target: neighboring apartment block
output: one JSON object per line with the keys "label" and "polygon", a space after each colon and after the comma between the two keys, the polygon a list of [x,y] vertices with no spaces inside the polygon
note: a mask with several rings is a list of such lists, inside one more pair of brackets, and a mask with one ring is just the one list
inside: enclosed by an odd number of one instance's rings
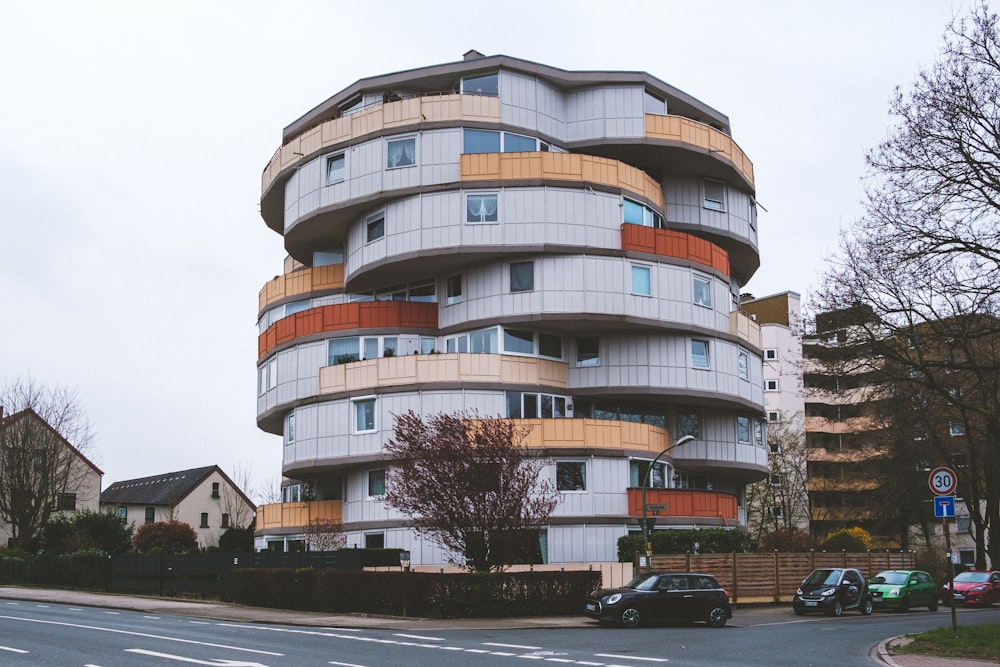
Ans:
{"label": "neighboring apartment block", "polygon": [[[103,472],[32,409],[28,408],[6,416],[0,406],[0,493],[5,494],[5,505],[13,506],[19,503],[13,497],[22,496],[21,504],[35,506],[41,503],[48,503],[53,514],[85,509],[97,512]],[[0,544],[10,546],[15,530],[0,520]]]}
{"label": "neighboring apartment block", "polygon": [[100,496],[101,510],[114,513],[125,520],[126,524],[137,527],[141,524],[176,520],[189,524],[196,532],[200,547],[217,546],[220,536],[230,527],[246,528],[254,519],[255,505],[218,465],[203,467],[117,482],[109,486]]}
{"label": "neighboring apartment block", "polygon": [[753,165],[731,136],[727,116],[644,72],[567,71],[502,55],[485,57],[473,50],[464,60],[358,80],[284,129],[281,146],[262,173],[261,215],[289,252],[283,274],[264,284],[259,300],[258,426],[283,438],[283,502],[262,507],[257,521],[257,548],[300,548],[304,526],[317,517],[342,521],[349,545],[407,548],[415,565],[441,564],[457,558],[413,531],[405,518],[381,501],[388,466],[382,446],[392,435],[393,415],[412,410],[422,415],[460,411],[510,418],[530,428],[527,445],[547,462],[544,472],[563,496],[539,540],[542,560],[556,562],[617,560],[617,538],[640,528],[642,480],[654,459],[683,435],[696,439],[671,450],[652,471],[647,506],[660,527],[745,526],[744,486],[768,473],[761,330],[739,307],[739,292],[759,266]]}

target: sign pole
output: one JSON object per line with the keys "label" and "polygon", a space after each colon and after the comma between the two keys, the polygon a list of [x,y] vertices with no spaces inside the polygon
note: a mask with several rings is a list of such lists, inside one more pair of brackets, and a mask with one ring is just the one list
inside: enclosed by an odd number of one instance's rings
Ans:
{"label": "sign pole", "polygon": [[953,637],[958,637],[957,624],[957,615],[955,603],[954,576],[954,567],[951,550],[951,544],[948,517],[946,516],[942,518],[945,540],[949,577],[949,588],[951,592],[950,601],[950,608]]}
{"label": "sign pole", "polygon": [[934,494],[935,517],[941,516],[943,523],[948,565],[948,584],[951,595],[950,602],[953,636],[957,638],[957,619],[955,603],[954,576],[954,562],[951,544],[948,518],[955,515],[955,499],[953,495],[957,487],[957,476],[953,470],[947,467],[941,466],[931,471],[928,480],[929,487]]}

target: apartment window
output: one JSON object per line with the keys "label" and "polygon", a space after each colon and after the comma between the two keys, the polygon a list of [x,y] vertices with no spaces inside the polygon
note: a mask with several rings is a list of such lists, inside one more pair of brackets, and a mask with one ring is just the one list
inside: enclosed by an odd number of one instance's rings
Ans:
{"label": "apartment window", "polygon": [[115,512],[115,516],[123,520],[127,520],[127,507],[123,506],[117,506]]}
{"label": "apartment window", "polygon": [[749,369],[748,371],[749,356],[748,352],[744,350],[738,350],[738,358],[737,362],[738,374],[741,379],[748,380],[749,378]]}
{"label": "apartment window", "polygon": [[145,507],[144,512],[144,522],[148,524],[155,522],[155,507]]}
{"label": "apartment window", "polygon": [[764,359],[768,361],[773,361],[778,359],[778,350],[775,348],[769,348],[764,350]]}
{"label": "apartment window", "polygon": [[328,365],[332,366],[347,363],[355,362],[360,360],[359,343],[359,338],[355,337],[347,337],[345,338],[336,338],[328,340]]}
{"label": "apartment window", "polygon": [[751,440],[751,429],[750,418],[746,416],[737,416],[737,442],[741,444],[750,444]]}
{"label": "apartment window", "polygon": [[200,514],[200,528],[209,528],[209,516],[207,512],[205,512]]}
{"label": "apartment window", "polygon": [[498,195],[494,193],[488,194],[470,194],[466,195],[466,222],[470,224],[479,224],[494,223],[498,222]]}
{"label": "apartment window", "polygon": [[230,528],[230,515],[227,513],[223,513],[221,516],[221,528],[226,529]]}
{"label": "apartment window", "polygon": [[326,184],[329,185],[341,182],[345,179],[345,154],[330,156],[326,158]]}
{"label": "apartment window", "polygon": [[709,342],[705,340],[693,339],[691,342],[691,348],[692,366],[696,368],[701,368],[705,369],[710,368],[710,351]]}
{"label": "apartment window", "polygon": [[586,462],[582,461],[556,461],[556,482],[557,490],[562,491],[586,491]]}
{"label": "apartment window", "polygon": [[784,512],[782,506],[778,505],[775,505],[769,509],[772,517],[776,519],[784,519]]}
{"label": "apartment window", "polygon": [[510,283],[510,291],[515,292],[534,291],[534,264],[532,260],[525,262],[514,262],[509,265]]}
{"label": "apartment window", "polygon": [[366,533],[364,537],[365,549],[385,549],[385,538],[384,533],[379,532],[377,533]]}
{"label": "apartment window", "polygon": [[710,279],[696,275],[693,278],[692,284],[693,288],[693,300],[694,304],[710,308],[712,307],[712,298],[711,283]]}
{"label": "apartment window", "polygon": [[561,337],[543,333],[538,333],[538,355],[544,357],[556,359],[562,359],[562,348],[561,350],[562,341]]}
{"label": "apartment window", "polygon": [[446,353],[464,353],[469,352],[477,354],[498,354],[498,347],[497,328],[491,328],[446,338]]}
{"label": "apartment window", "polygon": [[55,509],[58,511],[76,511],[76,503],[77,497],[75,493],[59,493],[56,497]]}
{"label": "apartment window", "polygon": [[965,426],[962,422],[954,420],[949,421],[949,432],[950,436],[955,437],[960,437],[966,435],[966,430]]}
{"label": "apartment window", "polygon": [[703,184],[704,195],[703,200],[703,206],[709,209],[722,212],[726,211],[725,202],[726,186],[723,182],[706,179]]}
{"label": "apartment window", "polygon": [[501,133],[497,131],[476,130],[472,129],[465,129],[463,132],[463,153],[468,154],[499,153],[501,149]]}
{"label": "apartment window", "polygon": [[364,100],[362,94],[357,94],[338,106],[338,109],[341,117],[362,110],[364,107]]}
{"label": "apartment window", "polygon": [[315,251],[313,254],[313,266],[316,267],[340,264],[344,264],[343,249],[341,248],[322,251]]}
{"label": "apartment window", "polygon": [[770,392],[779,391],[779,380],[765,380],[764,385],[764,390]]}
{"label": "apartment window", "polygon": [[462,290],[462,276],[460,275],[450,276],[447,280],[446,293],[446,304],[451,305],[462,301],[463,297]]}
{"label": "apartment window", "polygon": [[211,498],[220,498],[220,483],[216,482],[212,482],[212,489]]}
{"label": "apartment window", "polygon": [[773,423],[779,423],[781,420],[781,411],[768,411],[767,416],[768,422]]}
{"label": "apartment window", "polygon": [[659,462],[650,467],[650,461],[644,460],[632,460],[630,463],[630,488],[641,488],[648,475],[648,488],[668,488],[667,482],[669,469],[664,463]]}
{"label": "apartment window", "polygon": [[285,445],[292,445],[295,441],[295,413],[293,412],[286,417],[285,428]]}
{"label": "apartment window", "polygon": [[771,473],[769,477],[769,482],[770,486],[774,487],[778,487],[782,486],[781,474],[777,473]]}
{"label": "apartment window", "polygon": [[534,354],[534,334],[531,332],[504,328],[504,351],[519,354]]}
{"label": "apartment window", "polygon": [[782,450],[780,443],[773,442],[769,443],[770,453],[773,454],[781,454]]}
{"label": "apartment window", "polygon": [[416,141],[415,137],[403,138],[405,139],[391,140],[387,141],[387,168],[396,168],[412,166],[416,164]]}
{"label": "apartment window", "polygon": [[635,295],[651,296],[651,271],[650,267],[637,265],[632,264],[631,267],[631,293]]}
{"label": "apartment window", "polygon": [[472,94],[497,97],[499,94],[499,76],[497,72],[487,74],[462,78],[461,88],[461,92],[465,94]]}
{"label": "apartment window", "polygon": [[511,419],[558,419],[571,417],[572,402],[570,397],[543,393],[521,392],[507,392],[507,417]]}
{"label": "apartment window", "polygon": [[599,337],[576,338],[576,347],[577,353],[576,366],[597,366],[601,364],[600,353],[600,341]]}
{"label": "apartment window", "polygon": [[376,430],[376,419],[375,415],[376,401],[374,397],[353,400],[355,415],[355,428],[356,432],[368,432]]}
{"label": "apartment window", "polygon": [[753,419],[753,444],[757,447],[763,448],[765,440],[765,423],[759,419]]}
{"label": "apartment window", "polygon": [[749,204],[748,218],[751,229],[756,230],[757,228],[757,219],[758,215],[757,210],[757,206],[755,201],[752,197],[748,198]]}
{"label": "apartment window", "polygon": [[379,213],[367,219],[366,224],[366,241],[371,242],[383,238],[385,235],[385,220],[384,213]]}
{"label": "apartment window", "polygon": [[666,100],[648,90],[648,89],[644,91],[644,112],[653,114],[664,115],[667,113]]}
{"label": "apartment window", "polygon": [[623,220],[625,223],[661,229],[666,229],[661,215],[652,209],[637,202],[623,198]]}
{"label": "apartment window", "polygon": [[694,412],[679,412],[677,415],[676,423],[677,438],[690,435],[696,438],[700,437],[700,425],[699,414]]}
{"label": "apartment window", "polygon": [[434,279],[430,279],[422,281],[417,281],[409,284],[407,291],[407,300],[417,302],[432,302],[436,301],[436,285]]}
{"label": "apartment window", "polygon": [[420,342],[420,354],[429,354],[435,351],[436,347],[436,339],[432,337],[421,337]]}
{"label": "apartment window", "polygon": [[379,497],[385,495],[386,473],[385,469],[368,470],[368,497]]}

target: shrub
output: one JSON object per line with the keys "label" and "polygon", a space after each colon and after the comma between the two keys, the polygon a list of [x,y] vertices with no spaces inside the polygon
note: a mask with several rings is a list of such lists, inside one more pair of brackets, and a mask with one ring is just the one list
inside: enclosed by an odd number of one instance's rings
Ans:
{"label": "shrub", "polygon": [[841,529],[830,531],[825,539],[817,547],[822,550],[835,551],[863,552],[870,549],[871,541],[870,533],[859,527],[854,527],[849,529]]}
{"label": "shrub", "polygon": [[[653,553],[664,554],[691,553],[743,553],[755,551],[757,546],[751,536],[743,531],[718,528],[690,530],[671,529],[654,531],[651,536]],[[618,539],[618,554],[619,562],[632,562],[636,552],[645,552],[645,547],[641,533],[631,533]]]}
{"label": "shrub", "polygon": [[819,541],[807,532],[793,529],[780,529],[763,535],[760,546],[761,551],[798,552],[807,552],[817,547]]}
{"label": "shrub", "polygon": [[55,554],[71,553],[86,550],[97,550],[108,553],[123,553],[131,548],[132,529],[126,525],[125,520],[111,513],[82,509],[70,515],[53,516],[39,531],[39,547],[44,553]]}
{"label": "shrub", "polygon": [[253,552],[254,530],[252,527],[243,528],[235,527],[230,527],[220,536],[218,550],[224,552]]}
{"label": "shrub", "polygon": [[136,532],[132,540],[134,548],[141,553],[152,552],[157,549],[169,553],[189,553],[197,551],[197,536],[191,525],[175,520],[167,522],[159,522],[143,524]]}

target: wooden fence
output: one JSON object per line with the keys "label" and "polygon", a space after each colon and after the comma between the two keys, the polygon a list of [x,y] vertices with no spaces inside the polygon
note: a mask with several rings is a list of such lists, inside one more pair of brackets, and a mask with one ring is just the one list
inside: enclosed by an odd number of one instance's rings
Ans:
{"label": "wooden fence", "polygon": [[[721,586],[729,592],[732,601],[745,603],[791,601],[797,588],[813,569],[828,567],[849,567],[858,569],[867,578],[874,577],[879,571],[891,569],[913,569],[915,560],[914,552],[867,552],[857,553],[837,552],[696,554],[652,555],[650,568],[654,571],[675,571],[698,572],[714,575]],[[636,571],[642,571],[637,565]]]}

